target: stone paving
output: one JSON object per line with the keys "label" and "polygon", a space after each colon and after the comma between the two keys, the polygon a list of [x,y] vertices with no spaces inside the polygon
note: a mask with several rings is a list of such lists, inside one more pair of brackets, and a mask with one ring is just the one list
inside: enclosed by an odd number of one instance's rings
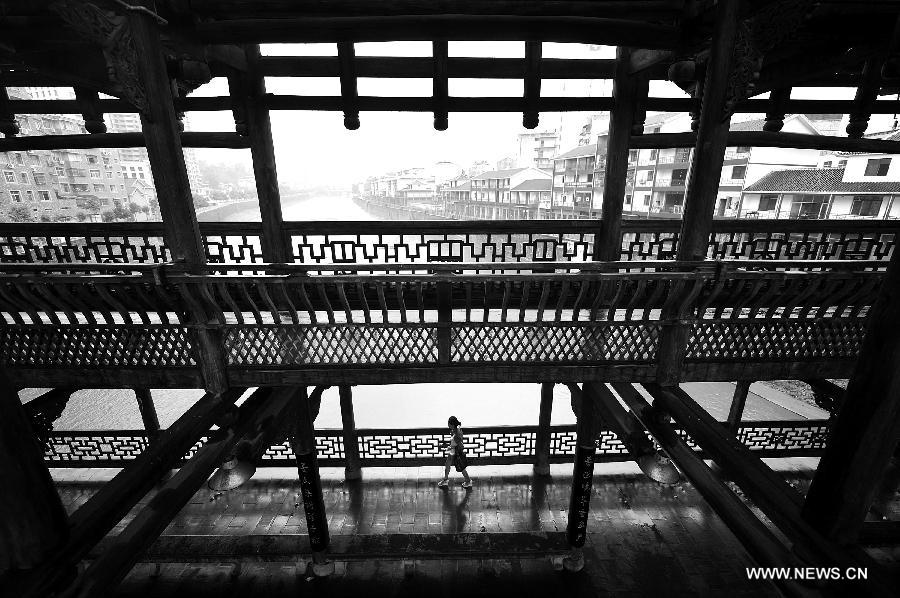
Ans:
{"label": "stone paving", "polygon": [[[338,557],[335,574],[327,579],[307,579],[302,568],[286,563],[249,563],[233,578],[234,566],[227,563],[166,563],[159,566],[145,562],[135,567],[120,587],[116,596],[242,596],[246,595],[293,596],[308,593],[325,596],[391,595],[556,596],[621,596],[644,595],[687,596],[775,596],[779,593],[768,582],[747,581],[744,568],[752,564],[744,549],[688,482],[666,489],[644,479],[630,463],[597,466],[584,571],[577,574],[555,571],[547,555],[411,560],[399,556],[361,561]],[[392,534],[499,534],[521,532],[561,532],[565,529],[571,478],[571,465],[556,465],[548,478],[533,478],[529,466],[473,467],[470,471],[476,485],[469,493],[456,485],[445,491],[434,486],[442,471],[436,467],[366,469],[364,482],[344,483],[341,469],[322,469],[329,528],[332,538]],[[295,479],[289,469],[262,469],[250,484],[221,496],[201,489],[166,530],[168,536],[217,534],[229,537],[265,534],[297,536],[306,559],[306,525]],[[70,511],[82,504],[115,470],[53,470],[64,503]],[[780,460],[789,471],[785,474],[801,486],[807,483],[814,459]]]}

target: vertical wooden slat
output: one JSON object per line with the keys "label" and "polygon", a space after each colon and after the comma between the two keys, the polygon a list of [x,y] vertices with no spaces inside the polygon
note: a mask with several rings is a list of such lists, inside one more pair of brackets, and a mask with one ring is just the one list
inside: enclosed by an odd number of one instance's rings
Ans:
{"label": "vertical wooden slat", "polygon": [[787,102],[790,98],[791,92],[791,87],[785,87],[772,90],[770,94],[769,105],[765,117],[765,122],[763,129],[770,132],[777,132],[782,130],[786,113]]}
{"label": "vertical wooden slat", "polygon": [[313,420],[309,410],[309,401],[305,386],[299,390],[296,412],[295,429],[292,444],[297,464],[302,497],[306,516],[309,539],[315,557],[321,557],[328,548],[329,538],[322,486],[317,461]]}
{"label": "vertical wooden slat", "polygon": [[142,419],[144,428],[152,442],[160,436],[160,424],[150,389],[146,388],[134,388],[135,396]]}
{"label": "vertical wooden slat", "polygon": [[352,387],[343,385],[339,389],[339,395],[342,423],[342,432],[345,460],[345,480],[351,480],[360,479],[362,474],[358,440],[355,424],[355,419],[352,398]]}
{"label": "vertical wooden slat", "polygon": [[877,98],[880,89],[881,75],[881,70],[883,63],[883,59],[879,57],[874,57],[866,61],[862,74],[862,81],[856,92],[851,113],[850,112],[846,131],[849,138],[862,138],[867,128],[873,104]]}
{"label": "vertical wooden slat", "polygon": [[751,383],[748,381],[737,381],[726,423],[726,427],[733,433],[737,433],[740,426],[745,405]]}
{"label": "vertical wooden slat", "polygon": [[447,40],[435,40],[432,42],[433,64],[434,69],[433,76],[434,130],[445,131],[448,127],[448,45]]}
{"label": "vertical wooden slat", "polygon": [[355,51],[353,42],[338,42],[338,52],[339,74],[344,117],[344,127],[350,130],[357,130],[360,126],[358,101],[357,80],[354,62],[355,58]]}
{"label": "vertical wooden slat", "polygon": [[525,65],[524,96],[525,110],[523,114],[523,127],[527,129],[535,129],[539,123],[539,112],[537,108],[541,90],[541,75],[542,41],[525,41]]}
{"label": "vertical wooden slat", "polygon": [[629,141],[631,136],[638,88],[635,77],[629,71],[630,48],[618,47],[617,53],[615,77],[613,83],[613,105],[607,146],[601,219],[594,243],[594,260],[612,261],[619,259],[621,248],[621,225],[623,205],[627,182],[628,156]]}

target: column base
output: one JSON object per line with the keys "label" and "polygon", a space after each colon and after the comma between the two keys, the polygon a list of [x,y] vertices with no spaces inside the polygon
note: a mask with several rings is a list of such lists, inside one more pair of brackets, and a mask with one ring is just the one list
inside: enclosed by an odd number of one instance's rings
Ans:
{"label": "column base", "polygon": [[550,475],[550,468],[549,464],[535,464],[533,467],[533,474],[540,476],[546,476]]}
{"label": "column base", "polygon": [[327,551],[323,550],[324,551],[314,551],[312,555],[312,561],[310,564],[310,570],[313,576],[318,577],[327,577],[335,573],[335,565],[334,561],[329,560]]}
{"label": "column base", "polygon": [[345,475],[345,480],[358,480],[362,479],[362,472],[361,468],[354,468],[346,467],[344,477]]}
{"label": "column base", "polygon": [[575,572],[581,571],[585,565],[584,557],[582,548],[572,548],[571,554],[568,556],[563,558],[563,567],[566,571]]}

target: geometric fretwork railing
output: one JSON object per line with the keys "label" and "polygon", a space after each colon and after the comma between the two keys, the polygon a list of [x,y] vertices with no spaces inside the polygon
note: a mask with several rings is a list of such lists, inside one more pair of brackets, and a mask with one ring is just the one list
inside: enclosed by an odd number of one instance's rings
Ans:
{"label": "geometric fretwork railing", "polygon": [[666,326],[681,326],[688,332],[684,363],[853,360],[861,345],[868,306],[877,293],[883,275],[878,262],[818,262],[813,272],[807,262],[581,263],[576,271],[570,263],[512,264],[431,264],[426,272],[418,266],[389,265],[390,274],[374,265],[229,265],[226,273],[208,267],[200,273],[186,273],[172,265],[102,265],[90,267],[7,265],[0,279],[0,365],[9,368],[191,368],[197,364],[195,335],[198,326],[217,331],[227,367],[240,370],[360,366],[396,367],[539,364],[588,365],[654,365],[661,336]]}
{"label": "geometric fretwork railing", "polygon": [[[290,239],[291,255],[295,263],[429,263],[447,261],[486,262],[592,261],[597,222],[568,220],[527,221],[285,222],[285,237]],[[758,220],[715,220],[706,257],[713,259],[777,259],[781,260],[856,259],[884,260],[890,257],[898,227],[897,222],[864,220],[810,221]],[[163,240],[162,223],[47,224],[0,224],[0,262],[87,263],[91,262],[164,263],[171,259]],[[257,222],[200,223],[207,259],[215,263],[261,263],[263,258],[260,247],[261,224]],[[631,219],[623,222],[620,260],[663,260],[675,257],[681,222],[674,220],[652,221]]]}
{"label": "geometric fretwork railing", "polygon": [[[52,432],[45,449],[45,462],[52,467],[87,467],[122,466],[140,454],[150,443],[144,430],[126,431]],[[368,467],[441,465],[444,460],[440,442],[446,440],[446,428],[428,429],[363,429],[357,431],[361,464]],[[824,449],[827,436],[827,422],[823,420],[801,420],[797,421],[763,421],[743,423],[737,437],[752,451],[763,457],[818,456]],[[467,456],[476,465],[527,463],[534,462],[537,426],[499,426],[495,427],[467,428],[466,433]],[[342,431],[338,430],[318,430],[316,436],[318,461],[321,466],[344,466],[345,462]],[[550,462],[571,462],[574,455],[576,434],[574,425],[552,427]],[[629,461],[627,452],[613,431],[604,431],[598,436],[596,458],[599,462]],[[262,458],[262,466],[295,466],[292,450],[288,442],[271,446]],[[202,443],[198,443],[184,458],[191,456]]]}

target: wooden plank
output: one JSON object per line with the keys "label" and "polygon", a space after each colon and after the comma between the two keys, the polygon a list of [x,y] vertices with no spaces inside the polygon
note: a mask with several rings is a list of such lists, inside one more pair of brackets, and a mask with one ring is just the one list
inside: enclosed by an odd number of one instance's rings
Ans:
{"label": "wooden plank", "polygon": [[243,114],[246,119],[246,136],[249,140],[259,207],[262,223],[262,232],[260,240],[263,259],[268,262],[279,263],[292,261],[289,238],[284,234],[282,208],[278,180],[276,158],[273,143],[271,121],[268,109],[260,102],[266,95],[264,78],[259,74],[260,51],[258,45],[250,45],[245,49],[248,68],[247,73],[236,73],[229,78],[232,95],[237,101],[242,102]]}
{"label": "wooden plank", "polygon": [[69,517],[70,538],[38,566],[16,581],[13,594],[22,598],[45,596],[66,578],[71,570],[103,536],[107,534],[128,512],[165,474],[176,466],[191,447],[215,424],[221,422],[244,390],[231,390],[220,396],[207,394],[193,405],[171,426],[161,433],[158,442],[152,444],[110,481],[104,485],[82,506]]}
{"label": "wooden plank", "polygon": [[[48,135],[0,138],[0,152],[57,149],[127,148],[146,146],[148,140],[144,132],[127,132],[125,133],[99,133],[88,135]],[[238,149],[247,147],[249,142],[233,133],[221,132],[183,132],[179,134],[182,147],[201,147]]]}
{"label": "wooden plank", "polygon": [[345,480],[353,480],[360,479],[362,475],[358,437],[356,429],[352,396],[352,387],[343,384],[339,389],[339,394],[342,422],[342,438],[346,463],[345,468]]}
{"label": "wooden plank", "polygon": [[880,480],[900,440],[900,302],[896,299],[900,291],[900,255],[895,251],[878,297],[870,309],[866,333],[853,374],[850,378],[842,407],[829,437],[827,450],[819,465],[809,490],[803,512],[804,518],[827,536],[840,543],[854,543],[877,491]]}
{"label": "wooden plank", "polygon": [[65,512],[43,459],[43,451],[12,382],[0,370],[0,480],[0,526],[4,530],[0,535],[0,575],[10,570],[29,569],[37,565],[67,540],[69,533]]}
{"label": "wooden plank", "polygon": [[167,481],[98,558],[76,580],[70,590],[76,596],[85,598],[106,594],[120,582],[139,559],[141,555],[165,529],[174,517],[193,496],[214,470],[225,461],[236,443],[245,436],[252,437],[264,434],[278,425],[295,395],[295,390],[282,388],[273,392],[268,389],[258,389],[240,406],[234,424],[219,429],[171,479]]}
{"label": "wooden plank", "polygon": [[616,71],[613,83],[613,104],[606,155],[606,168],[604,179],[602,212],[598,232],[595,237],[594,259],[605,261],[619,260],[622,241],[621,229],[622,213],[627,180],[629,142],[632,136],[635,104],[639,102],[637,95],[638,89],[635,76],[630,74],[629,63],[632,51],[627,48],[617,48]]}

